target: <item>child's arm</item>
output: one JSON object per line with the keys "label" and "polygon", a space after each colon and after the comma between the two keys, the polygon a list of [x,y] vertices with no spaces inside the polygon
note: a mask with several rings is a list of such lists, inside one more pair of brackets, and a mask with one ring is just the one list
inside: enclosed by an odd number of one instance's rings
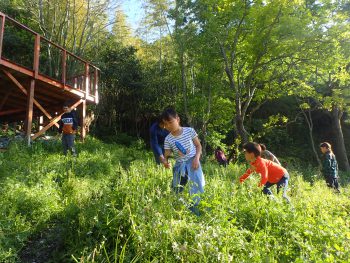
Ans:
{"label": "child's arm", "polygon": [[196,148],[196,154],[194,158],[192,163],[192,167],[195,169],[198,169],[199,165],[200,161],[199,163],[200,156],[202,152],[202,147],[200,142],[198,138],[199,137],[195,137],[194,139],[193,137],[193,142]]}
{"label": "child's arm", "polygon": [[152,150],[156,152],[160,158],[164,158],[162,150],[163,149],[159,146],[157,134],[155,130],[153,128],[150,133],[151,133],[151,144]]}
{"label": "child's arm", "polygon": [[61,135],[63,128],[63,123],[61,118],[58,123],[59,124],[59,128],[58,131]]}
{"label": "child's arm", "polygon": [[164,154],[164,158],[160,158],[160,160],[163,164],[165,168],[170,168],[170,163],[168,162],[168,158],[171,154],[171,150],[169,149],[165,149]]}
{"label": "child's arm", "polygon": [[245,173],[239,178],[240,183],[243,183],[250,175],[253,171],[250,167],[249,169],[247,169]]}
{"label": "child's arm", "polygon": [[76,115],[74,111],[72,114],[73,118],[73,126],[72,127],[73,131],[76,131],[78,127],[78,120]]}

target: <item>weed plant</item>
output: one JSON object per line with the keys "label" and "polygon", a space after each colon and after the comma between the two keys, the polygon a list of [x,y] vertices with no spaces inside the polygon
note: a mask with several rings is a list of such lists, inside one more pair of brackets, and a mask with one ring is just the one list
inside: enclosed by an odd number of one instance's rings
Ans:
{"label": "weed plant", "polygon": [[326,187],[324,180],[317,175],[317,171],[311,167],[290,169],[291,180],[288,193],[292,201],[289,205],[279,195],[274,201],[263,195],[258,187],[259,176],[254,175],[243,184],[238,184],[238,177],[245,171],[245,164],[231,164],[226,169],[208,161],[203,168],[207,185],[200,204],[200,216],[194,215],[186,206],[190,199],[185,188],[184,194],[176,195],[171,188],[172,171],[155,165],[150,152],[145,151],[142,142],[137,142],[128,147],[115,144],[106,144],[90,138],[83,144],[77,143],[79,155],[77,159],[62,156],[60,142],[36,142],[29,148],[19,144],[12,144],[8,151],[0,154],[0,189],[1,193],[0,238],[0,262],[211,262],[348,262],[350,255],[350,211],[348,175],[342,174],[342,194],[336,194]]}

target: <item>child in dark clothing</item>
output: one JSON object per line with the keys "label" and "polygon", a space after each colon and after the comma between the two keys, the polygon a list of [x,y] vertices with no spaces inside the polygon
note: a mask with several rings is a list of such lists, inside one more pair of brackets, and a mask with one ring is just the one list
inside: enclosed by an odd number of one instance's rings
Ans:
{"label": "child in dark clothing", "polygon": [[262,150],[261,155],[261,157],[265,159],[270,160],[278,164],[278,165],[282,165],[281,164],[277,158],[277,157],[265,148],[267,147],[263,144],[260,144],[261,150]]}
{"label": "child in dark clothing", "polygon": [[215,157],[219,164],[224,166],[225,167],[227,166],[228,162],[226,157],[224,153],[220,147],[216,147],[218,148],[215,151]]}
{"label": "child in dark clothing", "polygon": [[155,160],[158,165],[164,161],[164,143],[165,137],[170,133],[164,128],[164,124],[161,120],[160,121],[153,123],[151,127],[150,128],[150,142],[152,150],[154,154]]}
{"label": "child in dark clothing", "polygon": [[71,110],[69,106],[65,104],[64,106],[63,104],[63,109],[65,113],[61,116],[61,120],[59,122],[59,133],[62,133],[62,138],[63,152],[66,156],[69,149],[75,158],[77,156],[74,144],[75,136],[78,124],[76,117],[76,116]]}
{"label": "child in dark clothing", "polygon": [[320,144],[320,149],[322,153],[322,173],[326,181],[328,187],[332,188],[336,190],[336,192],[340,193],[338,179],[338,166],[336,158],[332,151],[330,143],[324,142]]}

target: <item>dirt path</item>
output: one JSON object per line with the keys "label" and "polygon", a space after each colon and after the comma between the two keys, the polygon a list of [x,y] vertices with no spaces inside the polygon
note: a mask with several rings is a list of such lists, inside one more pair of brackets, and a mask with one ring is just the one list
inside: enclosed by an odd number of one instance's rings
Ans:
{"label": "dirt path", "polygon": [[62,229],[56,225],[52,225],[32,237],[28,242],[25,247],[21,250],[19,254],[20,262],[25,263],[38,263],[59,262],[63,262],[56,257],[63,248]]}

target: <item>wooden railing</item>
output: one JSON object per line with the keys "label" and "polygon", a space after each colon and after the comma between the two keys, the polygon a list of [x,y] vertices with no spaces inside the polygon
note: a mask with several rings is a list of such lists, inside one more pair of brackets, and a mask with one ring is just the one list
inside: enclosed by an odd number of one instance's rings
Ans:
{"label": "wooden railing", "polygon": [[[98,83],[100,70],[95,66],[49,40],[22,24],[0,12],[0,64],[31,76],[36,79],[44,80],[42,77],[50,79],[60,83],[63,88],[67,87],[78,90],[84,93],[85,98],[91,98],[96,103],[98,103]],[[21,56],[16,54],[16,50],[11,50],[13,45],[15,49],[17,43],[6,42],[6,37],[12,37],[16,38],[16,34],[11,34],[20,29],[22,35],[27,34],[27,38],[31,39],[33,44],[27,54],[22,55],[27,59],[27,63],[22,63],[16,58]],[[28,46],[30,41],[20,44]],[[14,58],[11,58],[11,51]]]}

